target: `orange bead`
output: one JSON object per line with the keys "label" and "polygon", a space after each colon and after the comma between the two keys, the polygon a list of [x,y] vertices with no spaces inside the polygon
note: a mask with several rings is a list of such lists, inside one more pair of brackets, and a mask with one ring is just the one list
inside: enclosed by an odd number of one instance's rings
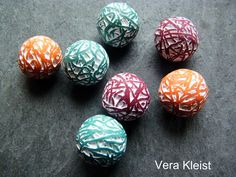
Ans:
{"label": "orange bead", "polygon": [[18,63],[20,68],[22,72],[29,76],[31,78],[38,79],[47,78],[58,70],[60,66],[62,59],[62,53],[60,48],[58,44],[50,38],[45,36],[35,36],[28,39],[28,40],[23,43],[19,51],[18,58]]}
{"label": "orange bead", "polygon": [[190,117],[196,114],[203,106],[207,99],[208,95],[208,87],[203,77],[197,72],[192,70],[186,69],[179,69],[170,73],[163,78],[160,85],[159,90],[159,97],[160,101],[164,108],[165,109],[169,112],[179,117]]}

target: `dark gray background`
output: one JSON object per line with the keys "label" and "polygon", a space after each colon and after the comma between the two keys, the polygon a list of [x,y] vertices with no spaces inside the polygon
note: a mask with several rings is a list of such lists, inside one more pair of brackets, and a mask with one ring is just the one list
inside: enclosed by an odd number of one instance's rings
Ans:
{"label": "dark gray background", "polygon": [[[194,176],[229,177],[236,177],[236,136],[235,132],[236,98],[235,72],[236,48],[236,0],[230,0],[197,0],[129,1],[139,14],[141,26],[139,33],[131,45],[122,49],[113,49],[105,46],[110,58],[110,67],[104,80],[95,86],[86,88],[73,85],[65,76],[61,69],[55,77],[48,80],[34,81],[26,78],[19,70],[17,62],[17,52],[23,42],[30,37],[36,35],[46,35],[58,42],[63,51],[72,43],[80,39],[89,39],[102,43],[96,29],[96,18],[100,9],[110,1],[49,0],[0,0],[0,110],[0,177],[11,177],[50,177],[54,176],[61,177],[67,176],[82,177],[153,177],[161,176],[186,177]],[[108,79],[115,74],[124,71],[128,71],[136,74],[145,80],[151,93],[152,99],[149,110],[143,118],[136,122],[128,123],[124,125],[128,135],[128,146],[125,156],[116,166],[109,168],[98,168],[87,165],[79,159],[75,144],[75,133],[86,118],[99,113],[105,113],[101,106],[101,97],[103,89]],[[162,77],[175,69],[184,67],[198,71],[204,76],[210,89],[208,101],[204,108],[195,118],[190,120],[176,119],[172,118],[162,110],[157,98],[157,90]],[[192,20],[197,26],[200,36],[200,46],[192,59],[184,63],[178,64],[173,64],[166,62],[158,56],[153,42],[155,29],[158,23],[164,18],[173,16],[184,16]],[[180,162],[184,160],[205,161],[212,161],[212,171],[191,171],[157,170],[154,160],[162,160],[170,162]]]}

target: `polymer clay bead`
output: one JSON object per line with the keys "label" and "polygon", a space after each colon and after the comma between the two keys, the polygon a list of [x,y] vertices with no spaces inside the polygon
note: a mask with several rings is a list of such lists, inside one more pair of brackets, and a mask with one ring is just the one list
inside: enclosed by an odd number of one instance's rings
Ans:
{"label": "polymer clay bead", "polygon": [[18,56],[18,63],[20,68],[22,72],[28,76],[28,77],[36,79],[40,79],[47,78],[56,72],[60,67],[62,59],[62,53],[60,48],[58,44],[50,38],[46,36],[34,36],[25,41],[22,45],[19,51]]}
{"label": "polymer clay bead", "polygon": [[107,167],[112,165],[119,161],[120,159],[126,151],[127,137],[126,133],[123,127],[119,122],[112,118],[108,116],[102,115],[96,115],[91,117],[84,121],[76,135],[77,147],[79,151],[82,158],[88,163],[100,165],[104,167]]}
{"label": "polymer clay bead", "polygon": [[108,69],[109,65],[109,58],[106,51],[105,50],[101,45],[93,41],[85,40],[79,40],[71,45],[71,46],[67,48],[63,61],[64,70],[68,78],[75,82],[76,83],[87,86],[96,84],[97,83],[104,77]]}
{"label": "polymer clay bead", "polygon": [[97,27],[98,31],[102,38],[105,43],[113,47],[123,47],[129,44],[136,36],[139,30],[139,20],[138,15],[133,8],[131,8],[128,4],[119,2],[114,2],[116,3],[111,3],[104,7],[101,11],[98,18],[97,23]]}
{"label": "polymer clay bead", "polygon": [[188,19],[184,17],[174,17],[172,18],[168,18],[160,22],[160,23],[155,32],[155,44],[161,56],[167,60],[174,62],[179,62],[184,61],[192,56],[197,49],[199,44],[199,39],[197,30],[194,24]]}
{"label": "polymer clay bead", "polygon": [[197,72],[192,70],[186,69],[179,69],[170,73],[163,78],[160,85],[159,90],[158,92],[160,101],[165,110],[179,117],[190,117],[194,115],[201,110],[207,99],[208,95],[208,87],[203,77]]}
{"label": "polymer clay bead", "polygon": [[111,116],[113,116],[119,120],[128,121],[134,120],[140,117],[144,114],[148,107],[150,103],[150,94],[148,89],[147,86],[143,80],[134,74],[128,73],[119,73],[111,78],[105,86],[102,98],[102,104],[103,106]]}

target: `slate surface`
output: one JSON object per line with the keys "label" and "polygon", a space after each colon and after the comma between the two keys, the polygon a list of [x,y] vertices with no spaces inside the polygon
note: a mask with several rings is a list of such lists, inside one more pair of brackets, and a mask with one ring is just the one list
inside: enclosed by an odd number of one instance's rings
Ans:
{"label": "slate surface", "polygon": [[[110,68],[104,80],[99,84],[93,87],[86,88],[75,86],[67,79],[62,71],[49,80],[39,81],[31,81],[19,72],[17,61],[17,52],[21,44],[29,37],[41,34],[49,36],[59,43],[63,50],[73,42],[80,39],[89,39],[101,43],[95,26],[97,14],[102,7],[112,1],[50,0],[33,1],[21,0],[0,0],[0,105],[0,177],[7,177],[68,177],[155,177],[159,176],[186,177],[192,176],[231,177],[236,177],[236,141],[235,126],[236,85],[235,80],[236,72],[236,39],[236,0],[230,0],[201,1],[187,0],[143,1],[129,1],[140,16],[141,28],[137,37],[131,45],[121,50],[106,47],[111,63]],[[119,164],[111,168],[97,168],[86,165],[79,159],[75,145],[74,136],[76,131],[87,117],[100,113],[105,113],[101,106],[101,95],[105,84],[112,75],[123,71],[133,72],[145,80],[151,93],[152,101],[147,113],[140,121],[124,124],[128,134],[128,146],[126,154]],[[188,68],[200,72],[205,78],[210,89],[208,102],[203,110],[192,120],[175,119],[161,110],[157,97],[157,89],[163,76],[177,68]],[[184,16],[190,19],[197,25],[200,36],[200,46],[194,57],[190,61],[180,64],[171,64],[160,59],[154,47],[153,40],[153,34],[157,25],[163,18],[172,16]],[[154,160],[162,160],[170,162],[180,162],[184,160],[203,161],[212,161],[212,171],[157,170]]]}

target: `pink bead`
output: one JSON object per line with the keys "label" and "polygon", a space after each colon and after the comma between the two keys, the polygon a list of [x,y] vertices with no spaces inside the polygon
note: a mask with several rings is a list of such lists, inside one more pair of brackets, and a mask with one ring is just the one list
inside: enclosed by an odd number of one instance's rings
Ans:
{"label": "pink bead", "polygon": [[147,86],[143,80],[134,74],[128,73],[119,73],[111,78],[105,86],[102,98],[102,104],[103,106],[107,111],[110,115],[115,117],[119,120],[130,121],[140,117],[144,114],[148,107],[150,103],[150,94],[148,90]]}
{"label": "pink bead", "polygon": [[198,47],[199,42],[198,33],[195,26],[194,25],[190,20],[184,17],[172,17],[174,18],[169,18],[162,21],[160,23],[155,33],[155,44],[161,56],[167,60],[174,62],[180,62],[185,60],[191,57],[197,49]]}

